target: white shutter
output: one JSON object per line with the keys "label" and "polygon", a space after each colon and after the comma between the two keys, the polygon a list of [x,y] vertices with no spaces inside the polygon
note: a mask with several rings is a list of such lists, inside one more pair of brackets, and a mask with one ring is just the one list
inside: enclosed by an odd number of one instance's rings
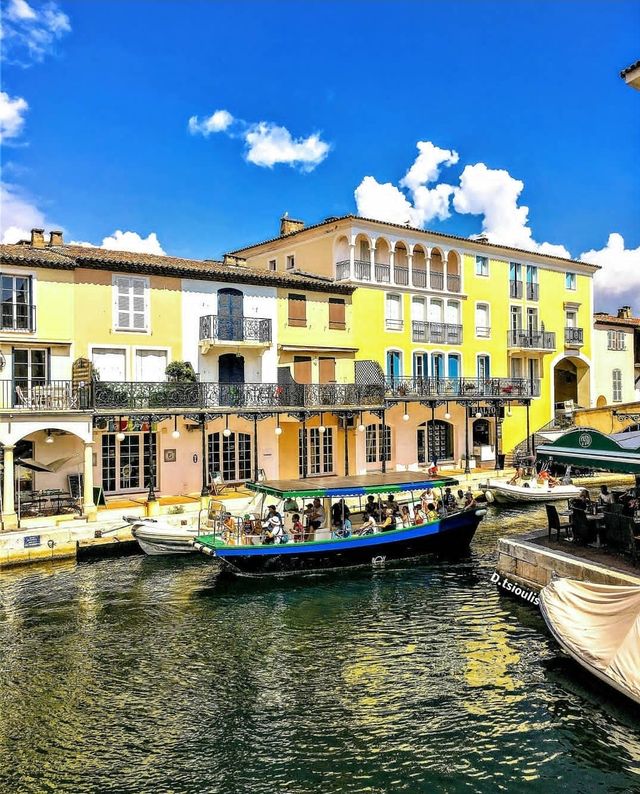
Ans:
{"label": "white shutter", "polygon": [[387,319],[394,320],[401,320],[401,307],[400,296],[394,295],[387,295],[386,308],[387,306]]}
{"label": "white shutter", "polygon": [[412,305],[411,309],[412,313],[412,321],[425,321],[426,317],[425,307],[425,303],[424,299],[418,298],[412,298]]}
{"label": "white shutter", "polygon": [[117,329],[143,331],[148,330],[148,284],[146,279],[117,276],[114,280],[115,294],[115,311],[116,325]]}
{"label": "white shutter", "polygon": [[429,321],[432,322],[441,323],[443,320],[443,307],[441,301],[431,301],[429,308]]}
{"label": "white shutter", "polygon": [[460,325],[460,319],[459,306],[458,302],[452,301],[448,301],[446,309],[446,322],[450,324],[456,325]]}
{"label": "white shutter", "polygon": [[161,382],[166,380],[167,355],[166,351],[154,350],[136,350],[136,380],[144,382]]}
{"label": "white shutter", "polygon": [[115,281],[116,294],[117,327],[126,329],[131,327],[130,316],[130,298],[129,294],[130,288],[130,279],[123,277],[117,277]]}
{"label": "white shutter", "polygon": [[101,381],[124,381],[126,376],[126,364],[125,351],[118,349],[101,348],[92,350],[92,362],[99,375]]}
{"label": "white shutter", "polygon": [[489,327],[488,312],[488,306],[485,304],[478,304],[476,307],[476,327],[485,328]]}

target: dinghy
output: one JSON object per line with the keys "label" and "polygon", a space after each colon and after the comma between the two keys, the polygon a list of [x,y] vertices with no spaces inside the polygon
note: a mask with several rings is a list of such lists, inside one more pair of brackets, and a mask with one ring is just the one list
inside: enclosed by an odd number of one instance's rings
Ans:
{"label": "dinghy", "polygon": [[590,583],[563,578],[554,580],[540,591],[540,605],[543,616],[554,637],[567,653],[584,668],[640,705],[640,586],[616,586]]}
{"label": "dinghy", "polygon": [[535,477],[529,481],[516,485],[503,480],[488,480],[485,493],[488,502],[495,502],[499,504],[534,503],[543,503],[561,500],[569,500],[577,497],[580,493],[581,489],[573,485],[559,484],[551,487],[547,482],[539,484]]}
{"label": "dinghy", "polygon": [[172,525],[165,521],[159,521],[155,519],[130,516],[123,516],[124,520],[131,525],[131,532],[144,552],[149,555],[185,554],[194,552],[193,540],[198,536],[198,530],[196,526]]}

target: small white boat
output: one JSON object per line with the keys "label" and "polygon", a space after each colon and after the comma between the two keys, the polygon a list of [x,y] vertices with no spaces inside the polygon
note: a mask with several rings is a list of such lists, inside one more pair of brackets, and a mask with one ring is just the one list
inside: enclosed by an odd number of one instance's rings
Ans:
{"label": "small white boat", "polygon": [[617,586],[591,583],[562,578],[551,581],[540,593],[540,605],[542,614],[552,634],[565,651],[584,668],[640,705],[640,586]]}
{"label": "small white boat", "polygon": [[577,497],[582,490],[574,485],[559,484],[551,487],[547,482],[540,484],[533,478],[529,481],[516,485],[512,485],[503,480],[489,480],[485,494],[488,502],[494,501],[500,504],[531,503],[543,503],[560,500],[567,500]]}
{"label": "small white boat", "polygon": [[149,555],[161,555],[194,553],[195,549],[191,542],[198,536],[197,526],[178,526],[172,525],[167,522],[148,518],[124,516],[124,520],[131,525],[131,532],[144,552]]}

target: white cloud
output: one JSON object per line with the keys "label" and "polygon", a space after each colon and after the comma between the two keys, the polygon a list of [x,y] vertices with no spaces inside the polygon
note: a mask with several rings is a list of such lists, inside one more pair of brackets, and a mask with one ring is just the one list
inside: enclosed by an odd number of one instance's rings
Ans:
{"label": "white cloud", "polygon": [[235,118],[227,111],[223,109],[221,110],[216,110],[211,116],[200,121],[197,116],[190,117],[188,124],[189,131],[193,134],[200,133],[206,137],[210,134],[225,131],[230,127]]}
{"label": "white cloud", "polygon": [[598,271],[595,276],[595,287],[601,297],[614,297],[627,293],[637,301],[640,288],[640,247],[633,249],[626,249],[624,239],[619,233],[610,233],[606,246],[599,250],[590,250],[580,255],[580,260],[601,266],[602,270]]}
{"label": "white cloud", "polygon": [[22,194],[16,186],[8,183],[0,183],[0,206],[2,210],[0,214],[0,238],[2,243],[15,243],[23,239],[30,239],[30,229],[47,227],[60,228],[47,221],[44,214],[35,204],[32,200]]}
{"label": "white cloud", "polygon": [[380,184],[373,176],[365,176],[355,191],[355,197],[359,215],[368,218],[387,221],[393,223],[413,225],[413,208],[411,204],[400,190],[390,183]]}
{"label": "white cloud", "polygon": [[7,139],[14,138],[20,135],[25,122],[24,114],[28,109],[28,104],[24,98],[20,97],[11,98],[7,92],[0,91],[0,143],[5,143]]}
{"label": "white cloud", "polygon": [[150,233],[146,238],[142,238],[137,232],[116,230],[111,236],[104,238],[100,247],[104,249],[141,253],[146,253],[160,255],[165,255],[165,251],[162,248],[155,232]]}
{"label": "white cloud", "polygon": [[57,40],[71,30],[69,18],[54,1],[31,6],[26,0],[10,0],[2,27],[2,59],[27,67],[34,62],[40,62],[49,54],[53,52]]}
{"label": "white cloud", "polygon": [[207,138],[211,133],[223,132],[232,138],[241,138],[245,143],[245,160],[258,166],[271,168],[277,164],[285,164],[298,168],[304,172],[310,172],[325,159],[330,149],[329,144],[322,140],[320,134],[315,133],[305,138],[294,138],[288,129],[271,122],[264,121],[249,123],[241,119],[236,119],[227,110],[221,109],[201,121],[198,116],[189,117],[188,130],[193,134],[201,134]]}
{"label": "white cloud", "polygon": [[417,146],[419,154],[415,161],[399,184],[411,191],[415,191],[421,186],[438,179],[441,165],[455,165],[459,159],[458,153],[452,150],[441,149],[428,141],[418,141]]}

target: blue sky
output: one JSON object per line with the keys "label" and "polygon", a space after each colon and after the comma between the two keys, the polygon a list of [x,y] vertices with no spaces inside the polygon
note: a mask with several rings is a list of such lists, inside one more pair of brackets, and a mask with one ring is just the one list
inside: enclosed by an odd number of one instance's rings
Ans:
{"label": "blue sky", "polygon": [[[2,0],[5,35],[2,90],[7,96],[3,139],[4,227],[28,228],[31,221],[64,227],[66,238],[99,244],[117,230],[156,235],[165,253],[210,258],[246,243],[274,236],[282,212],[311,222],[365,207],[391,219],[406,208],[427,228],[467,235],[485,228],[496,241],[531,239],[532,248],[544,243],[563,246],[575,257],[591,250],[609,273],[600,282],[600,307],[612,308],[640,287],[640,93],[625,85],[617,73],[640,56],[640,2],[572,1],[331,2],[163,0],[79,1]],[[414,181],[424,199],[400,182],[415,160],[418,141],[433,143]],[[222,108],[234,118],[223,130],[206,132],[205,121]],[[611,232],[623,235],[624,250],[614,245],[607,245]],[[358,207],[353,193],[367,175],[375,180],[364,183]],[[269,158],[298,156],[302,159],[269,165]],[[466,166],[468,183],[459,182]]]}

